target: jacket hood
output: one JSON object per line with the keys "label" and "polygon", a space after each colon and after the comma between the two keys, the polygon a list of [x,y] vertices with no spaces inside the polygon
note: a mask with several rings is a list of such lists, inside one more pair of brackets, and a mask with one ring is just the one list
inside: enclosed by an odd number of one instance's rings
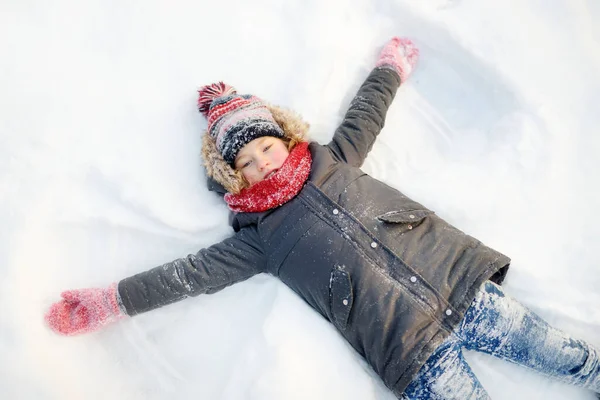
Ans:
{"label": "jacket hood", "polygon": [[[217,149],[215,141],[210,135],[207,129],[203,132],[202,145],[202,157],[207,176],[209,190],[222,194],[228,193],[237,194],[248,185],[240,172],[233,169],[224,159]],[[309,124],[302,119],[300,115],[290,110],[286,109],[270,104],[266,104],[274,119],[284,132],[284,138],[290,139],[294,143],[306,141]]]}

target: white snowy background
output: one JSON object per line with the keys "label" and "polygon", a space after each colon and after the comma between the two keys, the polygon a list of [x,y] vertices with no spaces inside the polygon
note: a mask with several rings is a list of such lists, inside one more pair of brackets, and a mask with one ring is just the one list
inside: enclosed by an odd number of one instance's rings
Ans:
{"label": "white snowy background", "polygon": [[[0,13],[0,399],[394,399],[393,395],[329,325],[275,278],[262,275],[213,295],[190,299],[116,324],[98,333],[68,338],[53,334],[43,323],[43,314],[63,289],[102,286],[203,248],[232,234],[224,202],[207,190],[200,162],[200,135],[207,123],[196,109],[197,88],[218,79],[300,113],[311,123],[311,138],[326,143],[385,42],[394,35],[411,37],[421,50],[421,59],[409,82],[400,89],[388,115],[387,123],[363,169],[414,198],[457,226],[513,258],[512,266],[504,289],[557,326],[600,347],[600,177],[600,30],[598,1],[355,0],[149,1],[1,0]],[[493,399],[593,399],[592,393],[559,383],[485,355],[470,353],[466,356]]]}

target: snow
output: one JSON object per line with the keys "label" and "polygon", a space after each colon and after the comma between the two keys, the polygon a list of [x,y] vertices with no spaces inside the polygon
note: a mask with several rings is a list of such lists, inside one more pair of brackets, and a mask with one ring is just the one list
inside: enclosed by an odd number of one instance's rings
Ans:
{"label": "snow", "polygon": [[[421,50],[421,58],[408,83],[400,89],[388,115],[386,126],[363,169],[432,209],[443,218],[514,259],[504,289],[556,326],[600,346],[599,204],[600,137],[598,133],[600,94],[600,5],[593,1],[552,2],[427,0],[411,1],[354,0],[226,1],[36,1],[2,2],[0,18],[0,86],[0,392],[4,399],[381,399],[394,398],[330,325],[274,278],[261,275],[215,294],[191,299],[124,321],[97,333],[73,338],[58,337],[43,325],[43,314],[63,289],[102,286],[205,247],[230,235],[224,201],[207,191],[200,163],[200,134],[207,124],[196,108],[196,89],[217,79],[302,114],[312,125],[311,136],[322,143],[328,141],[360,83],[366,77],[384,43],[393,35],[410,36]],[[593,395],[487,356],[469,353],[466,358],[493,399],[592,399]]]}

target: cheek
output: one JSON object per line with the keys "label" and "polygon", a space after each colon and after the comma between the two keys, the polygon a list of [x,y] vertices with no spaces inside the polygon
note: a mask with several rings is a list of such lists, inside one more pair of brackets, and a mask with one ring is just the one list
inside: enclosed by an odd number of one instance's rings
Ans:
{"label": "cheek", "polygon": [[258,176],[259,175],[255,169],[253,168],[247,168],[242,171],[242,174],[246,180],[249,184],[253,184],[257,182]]}
{"label": "cheek", "polygon": [[274,160],[278,165],[278,167],[282,165],[287,158],[289,154],[289,152],[285,148],[279,151],[278,151],[274,158]]}

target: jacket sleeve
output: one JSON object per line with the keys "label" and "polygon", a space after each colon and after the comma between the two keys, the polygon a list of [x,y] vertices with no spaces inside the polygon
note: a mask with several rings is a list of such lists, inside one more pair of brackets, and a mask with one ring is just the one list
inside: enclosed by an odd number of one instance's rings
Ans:
{"label": "jacket sleeve", "polygon": [[176,302],[192,296],[214,293],[230,285],[247,279],[265,270],[266,262],[258,234],[253,226],[241,230],[231,237],[200,251],[196,254],[170,262],[122,280],[118,283],[118,294],[123,311],[130,316],[138,314]]}
{"label": "jacket sleeve", "polygon": [[378,67],[373,70],[362,85],[350,105],[341,124],[336,130],[332,140],[327,146],[338,160],[357,167],[362,165],[376,138],[383,127],[387,111],[400,84],[400,77],[393,69],[386,67]]}

